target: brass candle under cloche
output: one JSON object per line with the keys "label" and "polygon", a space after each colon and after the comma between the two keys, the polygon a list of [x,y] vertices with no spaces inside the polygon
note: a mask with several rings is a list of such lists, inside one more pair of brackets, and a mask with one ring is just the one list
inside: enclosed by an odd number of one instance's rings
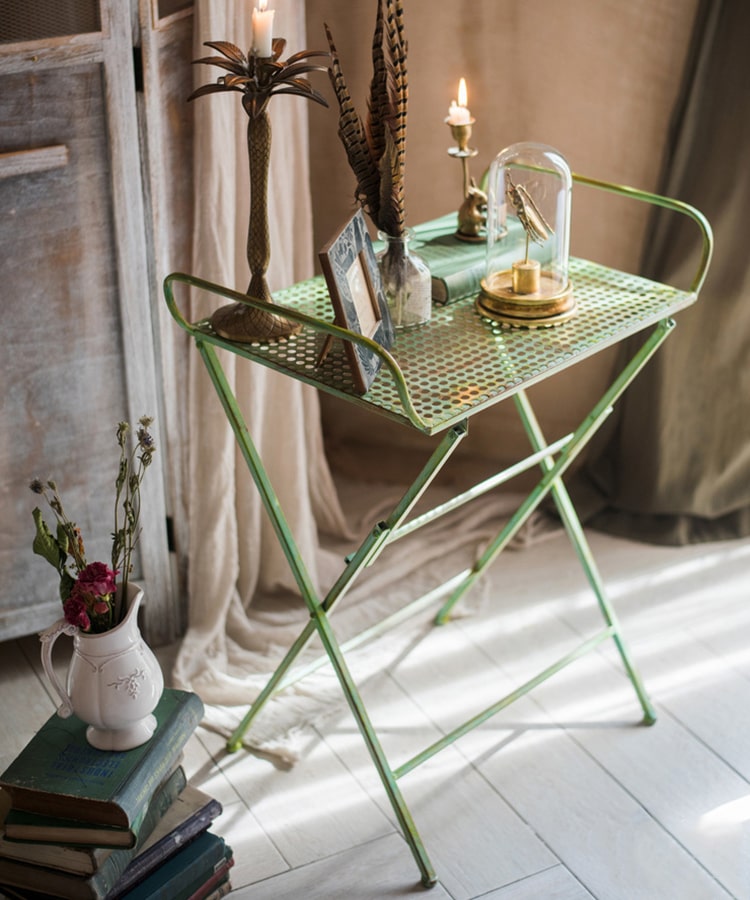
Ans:
{"label": "brass candle under cloche", "polygon": [[483,315],[508,325],[527,328],[560,324],[575,315],[576,305],[568,275],[572,179],[569,167],[560,153],[552,147],[537,143],[525,142],[512,145],[499,153],[490,167],[488,187],[487,251],[485,276],[481,283],[482,291],[477,300],[477,309]]}

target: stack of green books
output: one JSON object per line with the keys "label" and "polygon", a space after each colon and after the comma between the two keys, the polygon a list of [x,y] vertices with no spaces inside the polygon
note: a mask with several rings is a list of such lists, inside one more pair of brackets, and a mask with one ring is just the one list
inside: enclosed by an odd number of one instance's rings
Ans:
{"label": "stack of green books", "polygon": [[231,849],[220,836],[208,830],[222,809],[218,801],[187,783],[181,761],[185,745],[203,716],[203,706],[198,696],[190,692],[166,689],[155,711],[158,725],[150,741],[124,753],[96,750],[85,741],[86,725],[74,716],[64,719],[53,714],[0,777],[0,815],[3,833],[0,839],[0,895],[21,900],[55,897],[76,900],[147,900],[161,896],[170,900],[207,900],[223,896],[230,891],[229,873],[234,861]]}
{"label": "stack of green books", "polygon": [[[456,211],[415,226],[413,230],[413,241],[410,247],[429,267],[432,280],[432,300],[439,305],[446,305],[468,297],[475,297],[481,292],[481,281],[485,275],[487,263],[487,247],[485,241],[471,242],[457,237],[458,217]],[[508,225],[509,233],[522,228],[514,218]]]}

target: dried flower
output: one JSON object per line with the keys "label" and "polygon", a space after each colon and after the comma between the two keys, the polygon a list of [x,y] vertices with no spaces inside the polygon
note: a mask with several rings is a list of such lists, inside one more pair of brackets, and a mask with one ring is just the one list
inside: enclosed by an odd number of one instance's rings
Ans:
{"label": "dried flower", "polygon": [[[30,490],[44,497],[56,517],[56,532],[52,533],[37,506],[32,513],[36,528],[33,551],[44,558],[58,571],[60,579],[59,589],[65,620],[85,631],[99,633],[109,630],[121,622],[126,611],[122,602],[132,567],[132,555],[140,533],[140,489],[143,478],[156,450],[156,443],[149,429],[153,422],[152,418],[145,416],[140,419],[133,450],[128,449],[129,422],[120,422],[115,432],[120,454],[115,486],[114,527],[112,534],[111,567],[102,562],[87,562],[84,543],[80,530],[65,512],[56,483],[49,478],[46,483],[37,478],[31,481]],[[122,574],[119,594],[116,578]]]}

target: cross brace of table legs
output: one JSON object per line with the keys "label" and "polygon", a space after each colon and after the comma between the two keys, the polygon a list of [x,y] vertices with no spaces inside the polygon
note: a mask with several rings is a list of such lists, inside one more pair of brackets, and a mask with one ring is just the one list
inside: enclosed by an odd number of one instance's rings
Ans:
{"label": "cross brace of table legs", "polygon": [[[408,516],[468,432],[468,419],[447,430],[414,481],[385,520],[376,523],[357,550],[346,558],[343,572],[324,597],[318,595],[212,344],[198,339],[197,344],[311,617],[226,744],[232,753],[242,746],[244,736],[271,696],[322,665],[331,663],[388,797],[400,827],[417,864],[424,886],[436,884],[437,876],[398,783],[400,778],[579,658],[610,638],[614,641],[643,712],[643,723],[654,723],[656,715],[626,645],[577,514],[561,478],[600,427],[620,397],[670,333],[673,322],[666,318],[657,325],[579,427],[571,434],[548,446],[525,391],[512,395],[533,452],[528,458],[443,504],[407,522]],[[551,497],[597,600],[605,624],[603,629],[521,686],[394,769],[389,762],[346,661],[346,654],[357,646],[443,599],[434,623],[445,624],[455,606],[547,497]],[[386,546],[530,468],[540,466],[542,477],[494,539],[485,548],[471,567],[351,640],[340,644],[331,626],[330,614],[366,567],[373,564]],[[316,635],[326,653],[317,662],[292,668],[302,651]]]}

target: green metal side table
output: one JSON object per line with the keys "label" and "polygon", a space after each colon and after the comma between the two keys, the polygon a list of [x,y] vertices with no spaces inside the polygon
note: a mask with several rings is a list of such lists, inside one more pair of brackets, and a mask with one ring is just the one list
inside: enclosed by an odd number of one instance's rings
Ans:
{"label": "green metal side table", "polygon": [[[182,316],[175,299],[176,285],[198,288],[225,300],[239,301],[260,309],[274,309],[263,302],[181,272],[168,276],[164,286],[167,304],[178,324],[193,338],[210,375],[311,617],[231,738],[227,749],[237,751],[247,730],[270,696],[310,672],[292,664],[316,634],[331,663],[418,867],[424,886],[436,884],[437,876],[398,784],[402,777],[575,660],[611,638],[614,642],[648,725],[655,721],[655,712],[630,655],[562,476],[599,428],[615,404],[674,328],[673,315],[696,300],[710,263],[713,235],[702,213],[679,201],[575,175],[574,182],[665,208],[689,217],[698,227],[702,241],[700,260],[690,289],[682,290],[576,258],[569,265],[579,311],[573,319],[552,328],[510,329],[478,315],[472,298],[435,309],[430,323],[417,329],[400,332],[391,353],[364,337],[332,324],[332,310],[324,279],[316,276],[275,295],[284,316],[303,325],[299,333],[276,343],[232,343],[213,332],[208,319],[190,323]],[[434,622],[446,623],[454,607],[548,495],[552,497],[598,603],[604,623],[600,631],[509,694],[395,768],[389,762],[347,664],[346,654],[373,633],[340,644],[330,623],[334,608],[362,571],[390,544],[524,472],[539,467],[541,479],[471,567],[380,623],[379,630],[394,627],[418,611],[441,603]],[[375,524],[361,545],[345,559],[341,575],[324,597],[316,591],[216,353],[219,348],[280,372],[435,438],[435,445],[423,468],[386,519]],[[471,416],[506,399],[514,403],[532,448],[528,457],[437,507],[409,519],[411,511],[465,436]],[[548,445],[528,399],[527,388],[634,334],[643,334],[643,343],[576,431]],[[381,356],[382,369],[366,395],[357,394],[342,343],[348,339]],[[330,337],[339,338],[321,364],[318,357]]]}

